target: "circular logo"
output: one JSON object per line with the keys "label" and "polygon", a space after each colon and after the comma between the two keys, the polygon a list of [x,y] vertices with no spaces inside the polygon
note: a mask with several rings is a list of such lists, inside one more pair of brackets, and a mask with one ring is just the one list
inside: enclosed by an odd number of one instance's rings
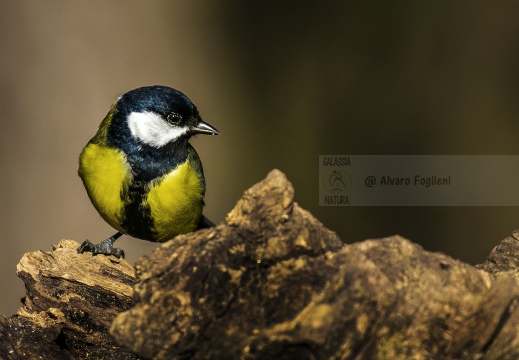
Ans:
{"label": "circular logo", "polygon": [[327,172],[323,175],[322,180],[323,187],[330,193],[339,193],[343,192],[352,186],[352,182],[351,175],[346,171],[338,169],[334,169]]}

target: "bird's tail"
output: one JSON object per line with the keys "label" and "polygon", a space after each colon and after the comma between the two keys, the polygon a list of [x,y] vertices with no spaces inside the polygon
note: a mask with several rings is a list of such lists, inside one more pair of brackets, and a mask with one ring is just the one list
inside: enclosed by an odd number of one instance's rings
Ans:
{"label": "bird's tail", "polygon": [[206,217],[203,215],[202,215],[198,224],[198,228],[196,229],[200,229],[213,227],[216,225]]}

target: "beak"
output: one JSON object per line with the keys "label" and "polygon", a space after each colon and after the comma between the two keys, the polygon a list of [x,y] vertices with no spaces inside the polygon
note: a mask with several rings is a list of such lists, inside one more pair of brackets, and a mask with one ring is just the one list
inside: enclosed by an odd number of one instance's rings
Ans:
{"label": "beak", "polygon": [[196,134],[216,135],[220,135],[219,134],[218,130],[209,124],[201,120],[200,120],[197,126],[192,127],[190,131],[191,133]]}

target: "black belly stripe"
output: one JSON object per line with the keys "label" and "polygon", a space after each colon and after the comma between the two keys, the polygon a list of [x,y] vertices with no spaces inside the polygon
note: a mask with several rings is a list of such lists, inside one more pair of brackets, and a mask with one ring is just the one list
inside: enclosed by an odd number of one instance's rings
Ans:
{"label": "black belly stripe", "polygon": [[155,241],[155,235],[152,230],[154,226],[150,208],[143,201],[147,195],[148,189],[146,182],[140,181],[135,181],[122,190],[126,193],[122,196],[126,203],[124,207],[124,214],[122,224],[123,229],[131,236],[150,241]]}

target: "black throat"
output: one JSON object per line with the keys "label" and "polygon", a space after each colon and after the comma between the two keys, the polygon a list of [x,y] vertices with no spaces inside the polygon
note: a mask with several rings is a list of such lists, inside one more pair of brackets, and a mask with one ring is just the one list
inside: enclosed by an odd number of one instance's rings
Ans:
{"label": "black throat", "polygon": [[137,141],[132,135],[126,123],[124,113],[116,113],[108,130],[107,142],[109,146],[117,148],[121,150],[125,153],[127,160],[131,167],[132,173],[135,181],[141,181],[148,182],[161,177],[186,161],[188,157],[188,137],[182,137],[176,141],[157,148]]}

